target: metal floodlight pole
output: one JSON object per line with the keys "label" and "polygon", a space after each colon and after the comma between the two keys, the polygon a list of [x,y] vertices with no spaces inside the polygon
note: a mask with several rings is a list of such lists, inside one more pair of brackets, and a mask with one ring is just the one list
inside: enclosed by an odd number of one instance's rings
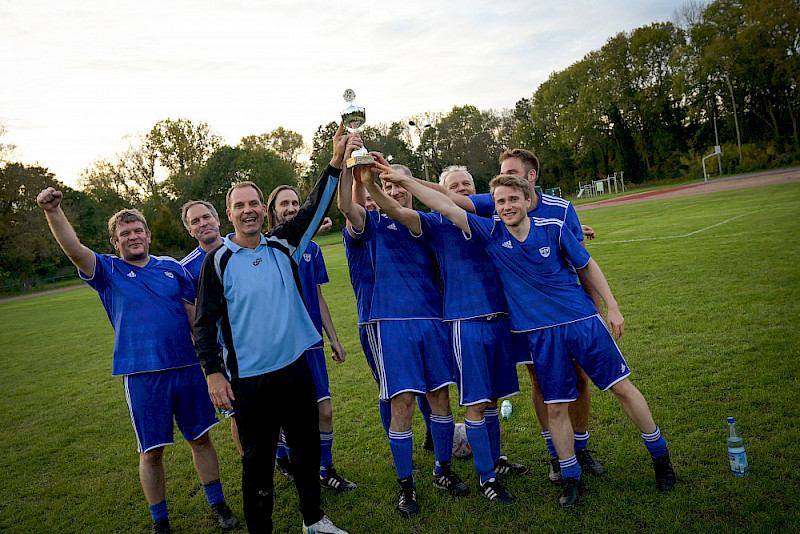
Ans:
{"label": "metal floodlight pole", "polygon": [[426,124],[422,129],[413,120],[409,120],[408,124],[416,128],[420,137],[420,142],[423,159],[425,178],[426,181],[430,181],[429,176],[428,166],[426,154],[424,146],[424,130],[431,127],[431,124]]}
{"label": "metal floodlight pole", "polygon": [[713,119],[715,135],[715,151],[717,155],[720,177],[722,175],[721,152],[719,148],[720,146],[718,135],[717,125],[716,110],[713,114]]}

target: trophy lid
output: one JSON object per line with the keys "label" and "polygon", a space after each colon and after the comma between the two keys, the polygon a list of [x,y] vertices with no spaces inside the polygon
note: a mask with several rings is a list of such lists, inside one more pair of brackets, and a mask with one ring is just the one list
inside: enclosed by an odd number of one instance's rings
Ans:
{"label": "trophy lid", "polygon": [[350,133],[354,133],[358,132],[365,122],[365,109],[362,107],[354,106],[352,103],[356,96],[355,92],[351,89],[346,89],[343,95],[344,100],[350,104],[348,108],[341,112],[342,121]]}

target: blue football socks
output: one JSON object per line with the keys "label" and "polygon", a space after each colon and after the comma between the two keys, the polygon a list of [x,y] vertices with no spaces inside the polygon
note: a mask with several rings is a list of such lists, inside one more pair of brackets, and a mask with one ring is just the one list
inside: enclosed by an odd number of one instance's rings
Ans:
{"label": "blue football socks", "polygon": [[388,434],[389,436],[389,442],[397,474],[399,479],[405,479],[412,476],[413,439],[411,430],[403,432],[395,432],[390,430]]}
{"label": "blue football socks", "polygon": [[541,433],[546,442],[547,447],[551,458],[557,458],[558,454],[552,441],[549,431],[542,431]]}
{"label": "blue football socks", "polygon": [[569,458],[561,460],[559,462],[561,468],[561,472],[564,479],[573,478],[579,480],[582,472],[580,465],[578,464],[576,456],[573,455]]}
{"label": "blue football socks", "polygon": [[285,441],[285,436],[281,430],[279,439],[277,443],[276,458],[280,459],[284,459],[289,457],[289,449]]}
{"label": "blue football socks", "polygon": [[207,501],[210,506],[215,506],[214,505],[225,501],[222,487],[219,479],[208,483],[203,486]]}
{"label": "blue football socks", "polygon": [[491,456],[491,450],[489,436],[485,419],[477,421],[472,421],[465,418],[465,426],[467,438],[473,453],[473,460],[476,471],[480,478],[481,485],[485,483],[491,479],[495,478],[494,467],[494,461]]}
{"label": "blue football socks", "polygon": [[333,464],[332,455],[333,431],[328,433],[324,432],[320,432],[320,443],[321,447],[320,462],[320,476],[327,476],[327,466],[331,466]]}
{"label": "blue football socks", "polygon": [[588,431],[582,433],[574,432],[574,447],[575,451],[578,451],[586,449],[588,445],[588,442],[590,435]]}
{"label": "blue football socks", "polygon": [[425,395],[417,395],[417,404],[426,426],[426,431],[431,432],[432,430],[431,417],[432,413],[430,405]]}
{"label": "blue football socks", "polygon": [[491,450],[491,457],[494,463],[500,459],[501,453],[501,440],[499,412],[498,407],[488,408],[485,411],[485,416],[486,426],[489,438],[489,442]]}
{"label": "blue football socks", "polygon": [[163,520],[168,519],[168,513],[167,504],[165,500],[154,505],[150,505],[149,507],[153,523],[156,523]]}
{"label": "blue football socks", "polygon": [[660,427],[656,426],[656,430],[654,432],[649,434],[642,432],[641,436],[646,446],[652,457],[662,456],[667,453],[667,444],[660,431]]}
{"label": "blue football socks", "polygon": [[454,432],[454,421],[453,414],[452,413],[443,416],[435,415],[431,415],[431,431],[434,443],[434,453],[437,466],[435,472],[441,473],[440,464],[450,462],[452,458],[452,448]]}

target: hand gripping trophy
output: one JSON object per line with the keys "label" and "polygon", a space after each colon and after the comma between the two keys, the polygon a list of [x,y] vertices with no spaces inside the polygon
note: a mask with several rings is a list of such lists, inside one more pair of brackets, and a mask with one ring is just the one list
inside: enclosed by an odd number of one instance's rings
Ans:
{"label": "hand gripping trophy", "polygon": [[[348,108],[341,112],[342,121],[347,130],[352,134],[360,134],[361,128],[365,122],[365,108],[352,105],[356,95],[352,89],[347,89],[343,96],[345,101],[349,104]],[[347,168],[351,168],[358,165],[370,165],[375,163],[375,158],[369,154],[366,148],[362,147],[353,152],[351,156],[346,163]]]}

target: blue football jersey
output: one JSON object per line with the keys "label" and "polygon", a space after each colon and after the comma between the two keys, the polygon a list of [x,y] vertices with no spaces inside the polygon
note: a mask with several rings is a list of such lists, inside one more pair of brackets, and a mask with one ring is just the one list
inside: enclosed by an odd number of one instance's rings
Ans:
{"label": "blue football jersey", "polygon": [[[303,298],[305,302],[310,317],[320,335],[322,335],[323,330],[321,314],[317,289],[318,286],[329,282],[325,264],[321,249],[317,243],[310,241],[305,251],[299,260],[298,267],[298,273],[301,282]],[[312,348],[324,346],[322,340]]]}
{"label": "blue football jersey", "polygon": [[356,299],[358,319],[358,324],[362,325],[370,322],[370,312],[372,296],[375,280],[375,272],[371,253],[371,249],[363,239],[353,238],[345,227],[343,231],[343,240],[350,278]]}
{"label": "blue football jersey", "polygon": [[442,319],[442,297],[438,268],[432,250],[425,244],[413,236],[406,227],[382,214],[367,211],[364,231],[361,236],[370,246],[375,268],[375,283],[373,291],[370,313],[370,320],[405,319]]}
{"label": "blue football jersey", "polygon": [[198,246],[189,254],[179,261],[191,278],[196,289],[199,279],[199,277],[203,261],[207,253],[203,249]]}
{"label": "blue football jersey", "polygon": [[169,369],[199,364],[191,338],[191,328],[183,302],[195,304],[195,288],[189,276],[177,260],[172,258],[151,256],[147,265],[143,267],[134,266],[113,255],[102,255],[95,253],[96,263],[94,276],[90,278],[85,273],[79,272],[80,276],[97,291],[115,332],[115,341],[112,374],[116,376]]}
{"label": "blue football jersey", "polygon": [[[581,243],[585,240],[579,219],[574,207],[569,201],[555,196],[543,194],[538,194],[539,200],[536,208],[528,212],[528,216],[544,219],[556,219],[562,221]],[[494,201],[490,193],[486,193],[468,196],[476,209],[476,214],[482,217],[490,217],[496,213]]]}
{"label": "blue football jersey", "polygon": [[582,288],[570,267],[582,268],[590,261],[590,255],[560,220],[531,218],[531,230],[523,243],[511,235],[503,223],[492,219],[487,219],[467,213],[472,238],[483,244],[498,271],[509,308],[512,330],[518,332],[545,328],[582,319],[597,314],[591,299]]}
{"label": "blue football jersey", "polygon": [[439,213],[419,213],[422,232],[419,238],[429,244],[435,254],[443,280],[444,294],[444,320],[466,319],[507,312],[507,307],[497,272],[483,245],[473,240],[465,240],[463,231]]}

